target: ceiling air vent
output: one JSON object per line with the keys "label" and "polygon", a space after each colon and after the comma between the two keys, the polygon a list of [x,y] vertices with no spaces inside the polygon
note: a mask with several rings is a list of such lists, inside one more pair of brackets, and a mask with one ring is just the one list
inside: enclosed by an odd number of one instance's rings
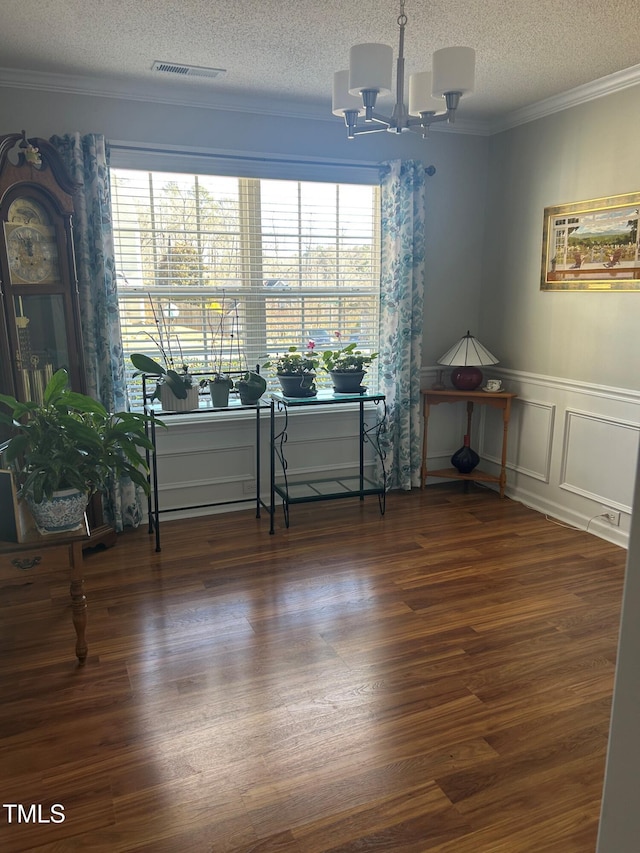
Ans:
{"label": "ceiling air vent", "polygon": [[227,69],[192,66],[159,61],[155,60],[152,65],[152,71],[189,77],[215,78],[224,76]]}

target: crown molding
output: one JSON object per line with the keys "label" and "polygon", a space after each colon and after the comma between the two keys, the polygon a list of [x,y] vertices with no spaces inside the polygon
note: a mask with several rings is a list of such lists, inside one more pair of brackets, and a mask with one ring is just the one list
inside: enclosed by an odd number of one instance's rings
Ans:
{"label": "crown molding", "polygon": [[[213,110],[248,113],[273,117],[335,122],[327,104],[274,97],[256,99],[244,93],[212,91],[210,82],[192,81],[190,87],[176,88],[155,80],[135,81],[118,78],[57,74],[0,67],[0,87],[119,99]],[[636,65],[527,106],[491,121],[457,118],[454,125],[444,124],[434,125],[431,131],[438,132],[490,136],[566,109],[640,84],[640,65]]]}
{"label": "crown molding", "polygon": [[640,64],[639,64],[588,83],[514,111],[491,123],[490,128],[491,135],[517,126],[626,89],[640,84]]}
{"label": "crown molding", "polygon": [[263,97],[258,101],[242,93],[213,91],[211,81],[190,80],[188,87],[171,86],[156,80],[142,81],[117,78],[68,75],[0,68],[0,87],[32,90],[118,99],[178,106],[266,115],[274,115],[298,119],[325,120],[325,116],[320,105],[303,104],[290,100],[274,97],[267,100]]}

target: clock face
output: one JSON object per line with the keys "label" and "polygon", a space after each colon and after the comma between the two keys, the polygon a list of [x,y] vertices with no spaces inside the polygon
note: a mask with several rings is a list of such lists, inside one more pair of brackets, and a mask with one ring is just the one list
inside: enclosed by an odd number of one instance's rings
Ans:
{"label": "clock face", "polygon": [[58,280],[58,259],[54,227],[44,225],[20,224],[5,223],[5,229],[8,260],[12,284],[36,284]]}

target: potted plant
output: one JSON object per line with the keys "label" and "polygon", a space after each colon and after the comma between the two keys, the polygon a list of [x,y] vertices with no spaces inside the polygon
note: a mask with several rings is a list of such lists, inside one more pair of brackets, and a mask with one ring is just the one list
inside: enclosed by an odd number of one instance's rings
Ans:
{"label": "potted plant", "polygon": [[[330,373],[335,391],[339,393],[359,393],[362,389],[362,383],[367,367],[377,358],[377,353],[366,354],[359,350],[356,343],[352,342],[343,346],[336,350],[327,350],[322,353],[322,368]],[[343,343],[341,332],[334,332],[335,336],[339,344]]]}
{"label": "potted plant", "polygon": [[229,400],[229,393],[234,387],[234,383],[228,374],[215,372],[212,379],[208,380],[208,384],[213,407],[218,408],[223,408],[228,406]]}
{"label": "potted plant", "polygon": [[211,344],[211,358],[214,371],[212,380],[204,380],[201,384],[208,385],[213,407],[218,408],[227,407],[229,402],[229,393],[235,387],[230,375],[235,365],[235,370],[241,369],[244,360],[240,344],[240,325],[237,299],[227,302],[224,290],[220,302],[210,302],[207,306],[206,322],[209,329]]}
{"label": "potted plant", "polygon": [[148,494],[149,490],[146,459],[141,450],[154,450],[146,434],[147,415],[122,411],[111,415],[102,404],[91,397],[69,390],[67,370],[60,369],[53,376],[44,390],[42,404],[32,401],[20,402],[12,396],[0,394],[0,402],[10,410],[11,414],[0,411],[0,421],[11,426],[14,433],[5,451],[8,463],[14,471],[21,494],[29,506],[41,532],[58,532],[76,529],[81,525],[89,496],[102,488],[113,478],[128,476]]}
{"label": "potted plant", "polygon": [[199,391],[200,386],[189,372],[187,365],[183,363],[179,371],[170,366],[166,367],[143,353],[133,353],[130,357],[132,363],[136,369],[134,376],[144,374],[156,377],[156,387],[149,400],[159,399],[164,411],[186,412],[198,409]]}
{"label": "potted plant", "polygon": [[239,394],[242,405],[248,405],[256,404],[266,389],[266,380],[257,372],[248,371],[239,379],[235,383],[235,387]]}
{"label": "potted plant", "polygon": [[284,353],[275,356],[273,361],[267,361],[263,366],[274,368],[284,395],[288,397],[296,398],[316,396],[317,392],[315,381],[320,362],[314,351],[315,345],[314,341],[308,340],[306,352],[299,352],[296,346],[292,346]]}
{"label": "potted plant", "polygon": [[[157,332],[155,336],[147,332],[146,334],[158,349],[162,356],[163,365],[143,353],[135,353],[130,356],[136,371],[133,376],[144,374],[156,377],[156,388],[148,399],[159,399],[164,411],[187,412],[199,408],[199,385],[190,373],[183,354],[179,338],[172,325],[173,312],[165,312],[156,309],[152,297],[148,295],[151,313]],[[176,347],[180,358],[174,357],[174,347]]]}

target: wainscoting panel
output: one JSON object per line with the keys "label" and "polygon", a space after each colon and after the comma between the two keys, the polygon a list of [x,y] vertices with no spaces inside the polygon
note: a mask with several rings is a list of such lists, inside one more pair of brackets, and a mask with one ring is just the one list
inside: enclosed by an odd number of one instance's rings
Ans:
{"label": "wainscoting panel", "polygon": [[565,414],[565,421],[560,484],[562,488],[623,511],[630,514],[633,498],[635,463],[638,445],[639,428],[637,424],[626,423],[580,411],[568,409]]}
{"label": "wainscoting panel", "polygon": [[195,451],[188,449],[158,455],[158,474],[160,483],[171,483],[173,487],[181,488],[230,482],[248,479],[255,479],[255,457],[253,445],[239,445],[232,448],[214,448],[204,451]]}
{"label": "wainscoting panel", "polygon": [[[519,399],[513,400],[509,429],[507,452],[507,468],[548,484],[550,478],[552,442],[555,416],[555,405],[549,403]],[[479,451],[483,460],[487,459],[499,467],[502,451],[503,423],[501,411],[482,406],[483,414],[482,440]]]}
{"label": "wainscoting panel", "polygon": [[[640,393],[634,390],[571,381],[567,379],[496,368],[486,373],[502,380],[506,389],[519,395],[513,404],[508,447],[507,495],[553,518],[624,546],[628,540],[637,453],[640,442]],[[496,472],[501,451],[500,413],[486,409],[482,416],[478,447],[483,467]],[[600,516],[604,507],[621,510],[620,525],[614,525]]]}

